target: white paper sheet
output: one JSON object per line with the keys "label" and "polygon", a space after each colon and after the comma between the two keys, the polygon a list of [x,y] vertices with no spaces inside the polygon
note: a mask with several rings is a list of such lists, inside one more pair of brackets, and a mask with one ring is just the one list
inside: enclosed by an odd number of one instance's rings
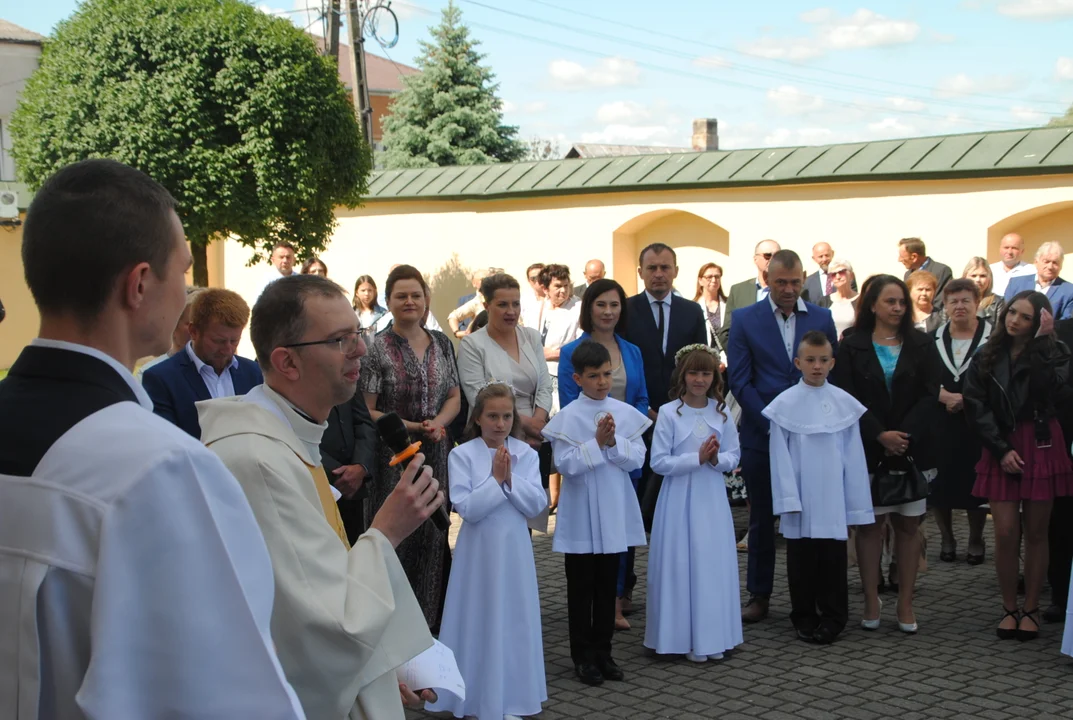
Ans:
{"label": "white paper sheet", "polygon": [[449,648],[435,639],[432,647],[405,663],[396,670],[398,681],[406,685],[413,691],[432,689],[438,693],[447,692],[461,699],[465,700],[465,684],[461,676],[453,653]]}

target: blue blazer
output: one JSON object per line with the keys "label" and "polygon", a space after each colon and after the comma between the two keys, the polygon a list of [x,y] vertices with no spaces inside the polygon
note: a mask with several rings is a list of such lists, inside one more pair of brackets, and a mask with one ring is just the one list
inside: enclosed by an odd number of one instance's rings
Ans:
{"label": "blue blazer", "polygon": [[[621,354],[627,377],[625,401],[647,417],[649,404],[643,363],[640,349],[616,334],[615,338]],[[580,388],[573,378],[574,370],[572,363],[572,353],[582,343],[591,336],[586,332],[577,339],[561,348],[559,364],[558,386],[560,409],[579,397]],[[639,478],[641,471],[637,470],[630,474],[632,478]]]}
{"label": "blue blazer", "polygon": [[[197,439],[202,439],[195,402],[212,399],[207,387],[185,348],[168,359],[148,369],[143,375],[142,384],[154,404],[154,412],[171,422]],[[229,369],[236,395],[243,395],[264,382],[260,368],[254,361],[237,356],[238,367]]]}
{"label": "blue blazer", "polygon": [[[1055,321],[1073,318],[1073,284],[1059,277],[1054,280],[1047,294],[1053,309],[1053,313]],[[1036,274],[1012,278],[1007,286],[1004,297],[1008,306],[1011,299],[1020,292],[1035,289]]]}
{"label": "blue blazer", "polygon": [[[762,410],[777,396],[800,380],[801,374],[787,354],[781,333],[768,300],[734,310],[727,349],[729,382],[734,397],[741,407],[740,440],[742,447],[769,452],[769,422],[762,414]],[[806,302],[804,312],[797,312],[794,345],[795,351],[805,333],[812,330],[822,331],[829,339],[833,350],[837,350],[837,334],[830,311]]]}

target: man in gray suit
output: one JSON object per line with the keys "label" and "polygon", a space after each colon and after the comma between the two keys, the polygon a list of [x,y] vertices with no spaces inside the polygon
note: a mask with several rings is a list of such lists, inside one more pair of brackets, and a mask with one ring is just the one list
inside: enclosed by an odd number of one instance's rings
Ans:
{"label": "man in gray suit", "polygon": [[751,278],[738,283],[732,286],[729,292],[722,324],[718,337],[722,347],[727,347],[732,314],[734,310],[751,305],[767,297],[768,289],[764,275],[767,270],[771,257],[782,248],[776,240],[767,239],[760,242],[755,246],[753,259],[758,272],[755,279]]}
{"label": "man in gray suit", "polygon": [[938,310],[942,308],[943,288],[952,278],[952,271],[950,267],[934,260],[927,255],[925,244],[920,238],[904,238],[899,241],[898,248],[898,260],[907,269],[903,279],[907,280],[912,273],[918,270],[924,270],[935,276],[938,284],[933,302],[934,308]]}
{"label": "man in gray suit", "polygon": [[573,295],[582,298],[589,285],[598,280],[603,279],[606,275],[606,268],[604,263],[598,259],[592,259],[586,263],[583,274],[584,282],[579,284],[573,288]]}

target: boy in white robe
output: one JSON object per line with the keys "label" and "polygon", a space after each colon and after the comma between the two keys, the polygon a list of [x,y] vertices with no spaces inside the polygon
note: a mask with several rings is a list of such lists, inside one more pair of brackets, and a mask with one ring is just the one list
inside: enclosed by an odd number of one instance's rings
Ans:
{"label": "boy in white robe", "polygon": [[780,529],[787,542],[787,571],[791,601],[791,618],[800,640],[829,645],[845,627],[848,617],[847,547],[848,526],[875,522],[865,455],[858,422],[866,410],[854,397],[827,382],[827,377],[834,365],[832,345],[822,332],[812,331],[804,333],[794,362],[804,377],[797,385],[784,391],[762,411],[770,421],[770,445],[773,510],[780,518]]}
{"label": "boy in white robe", "polygon": [[282,666],[309,718],[403,719],[403,698],[420,705],[418,697],[397,683],[395,669],[433,644],[431,636],[394,548],[441,505],[443,495],[427,472],[415,478],[424,456],[417,456],[366,531],[351,548],[320,459],[319,446],[331,408],[353,397],[365,348],[352,307],[337,285],[312,274],[277,279],[264,290],[252,311],[251,338],[266,382],[244,396],[198,402],[202,439],[239,480],[264,536],[275,573],[276,601],[272,618],[272,633]]}
{"label": "boy in white robe", "polygon": [[579,680],[588,685],[599,685],[605,680],[621,681],[625,676],[611,657],[619,560],[618,554],[646,543],[641,511],[628,473],[643,466],[645,451],[642,435],[652,422],[633,407],[608,396],[612,383],[612,369],[608,350],[597,342],[585,341],[573,351],[574,379],[583,391],[579,398],[562,409],[545,427],[542,434],[551,441],[555,466],[563,478],[552,550],[566,554],[568,614],[571,654]]}

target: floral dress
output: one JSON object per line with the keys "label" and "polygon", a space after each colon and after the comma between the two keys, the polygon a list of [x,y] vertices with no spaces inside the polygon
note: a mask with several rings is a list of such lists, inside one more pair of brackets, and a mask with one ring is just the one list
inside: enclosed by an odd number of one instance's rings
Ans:
{"label": "floral dress", "polygon": [[[451,389],[459,386],[454,350],[450,340],[441,332],[426,330],[432,341],[420,359],[405,338],[388,329],[378,334],[370,346],[361,368],[360,391],[378,395],[376,410],[383,413],[392,412],[411,422],[420,422],[434,418],[441,410]],[[444,587],[450,560],[446,535],[430,522],[426,522],[398,546],[397,553],[430,628],[437,625],[441,614]],[[377,467],[370,485],[366,514],[366,528],[401,478],[406,465],[388,466],[393,453],[382,443],[378,450]],[[444,491],[448,489],[448,455],[454,440],[449,436],[437,444],[422,439],[422,452]]]}

